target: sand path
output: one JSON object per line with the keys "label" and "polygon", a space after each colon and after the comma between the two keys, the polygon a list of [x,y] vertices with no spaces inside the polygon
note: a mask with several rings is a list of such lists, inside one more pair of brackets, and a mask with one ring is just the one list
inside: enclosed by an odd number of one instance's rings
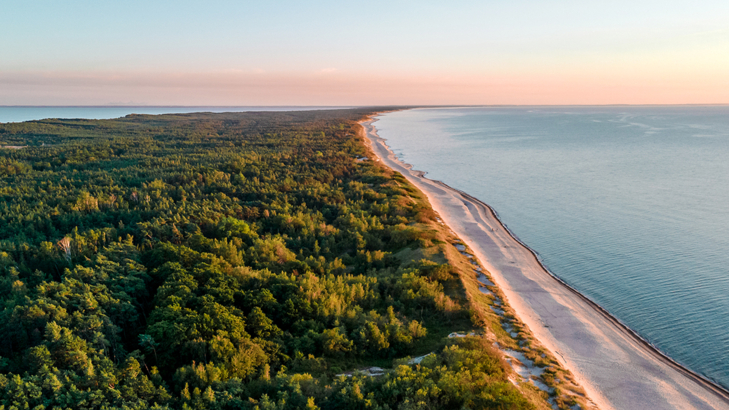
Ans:
{"label": "sand path", "polygon": [[729,409],[729,393],[682,367],[657,351],[599,307],[551,275],[541,264],[534,253],[515,238],[500,222],[490,207],[475,198],[442,183],[425,178],[422,173],[399,161],[376,131],[371,121],[361,122],[373,151],[386,166],[401,173],[427,196],[432,206],[442,219],[471,249],[490,273],[520,318],[544,346],[552,351],[565,368],[573,373],[592,401],[601,409],[651,410],[674,409]]}

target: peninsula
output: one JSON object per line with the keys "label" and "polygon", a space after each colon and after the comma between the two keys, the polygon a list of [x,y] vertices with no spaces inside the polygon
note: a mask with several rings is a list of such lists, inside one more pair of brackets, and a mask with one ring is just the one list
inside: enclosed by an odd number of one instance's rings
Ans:
{"label": "peninsula", "polygon": [[587,397],[569,372],[527,332],[502,293],[465,243],[434,213],[423,194],[402,176],[375,160],[357,122],[379,109],[208,114],[134,115],[112,120],[54,119],[0,125],[0,145],[23,147],[0,153],[0,408],[139,409],[403,409],[422,408],[565,409],[591,407]]}

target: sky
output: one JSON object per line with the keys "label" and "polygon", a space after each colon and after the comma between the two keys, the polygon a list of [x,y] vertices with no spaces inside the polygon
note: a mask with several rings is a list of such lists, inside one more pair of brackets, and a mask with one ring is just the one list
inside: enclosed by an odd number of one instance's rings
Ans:
{"label": "sky", "polygon": [[112,1],[2,0],[0,7],[0,105],[398,105],[587,104],[729,104],[729,1],[580,0],[382,1],[263,1],[249,0],[227,1]]}

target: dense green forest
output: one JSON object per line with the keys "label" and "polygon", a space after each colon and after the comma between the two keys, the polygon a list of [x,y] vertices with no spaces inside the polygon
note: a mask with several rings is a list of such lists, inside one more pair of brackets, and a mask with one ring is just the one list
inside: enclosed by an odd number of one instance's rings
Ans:
{"label": "dense green forest", "polygon": [[[444,245],[433,229],[433,211],[402,177],[363,157],[369,155],[356,129],[366,110],[335,110],[331,111],[129,116],[115,120],[48,120],[0,125],[0,144],[26,147],[0,151],[0,409],[440,409],[531,409],[536,405],[507,379],[509,367],[484,337],[446,338],[450,331],[477,328],[454,266],[426,251]],[[351,371],[368,366],[388,368],[381,376],[369,376]],[[407,358],[433,352],[416,365]]]}

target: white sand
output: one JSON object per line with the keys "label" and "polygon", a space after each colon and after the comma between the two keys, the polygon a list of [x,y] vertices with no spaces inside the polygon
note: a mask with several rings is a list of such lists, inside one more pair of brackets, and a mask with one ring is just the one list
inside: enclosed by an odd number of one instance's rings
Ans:
{"label": "white sand", "polygon": [[565,368],[569,369],[594,403],[601,409],[651,410],[674,409],[729,409],[729,393],[680,366],[654,349],[599,307],[555,278],[543,268],[534,254],[509,233],[487,205],[440,182],[424,178],[422,173],[399,161],[382,139],[378,137],[371,121],[361,122],[373,151],[386,166],[401,173],[427,196],[432,206],[446,224],[466,243],[489,272],[520,318],[544,346],[552,351]]}

